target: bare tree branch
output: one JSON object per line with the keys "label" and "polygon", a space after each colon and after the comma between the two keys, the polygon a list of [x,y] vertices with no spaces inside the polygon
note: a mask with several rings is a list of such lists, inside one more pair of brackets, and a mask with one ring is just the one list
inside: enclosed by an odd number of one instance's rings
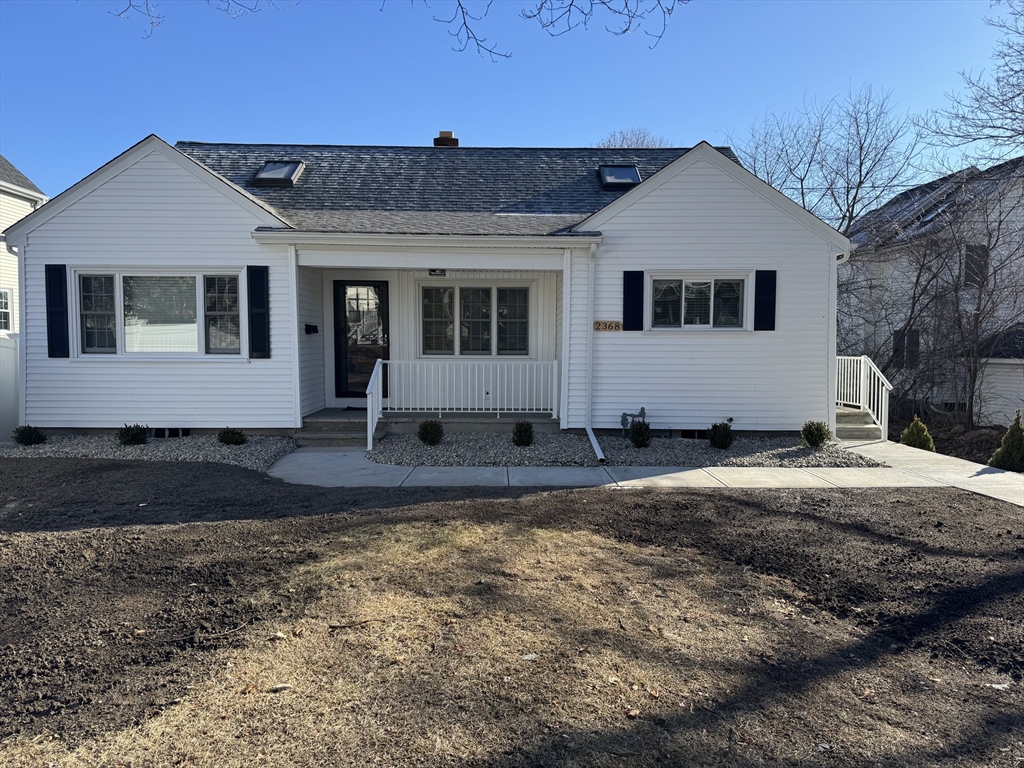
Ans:
{"label": "bare tree branch", "polygon": [[597,143],[594,147],[601,148],[658,148],[670,146],[664,135],[655,135],[650,129],[643,127],[631,127],[625,129],[612,131],[609,135]]}
{"label": "bare tree branch", "polygon": [[1024,0],[1006,0],[1008,15],[1004,18],[985,19],[987,24],[1001,31],[1003,35],[996,45],[992,57],[994,67],[989,76],[984,70],[976,74],[966,70],[960,73],[966,89],[964,93],[948,93],[949,107],[931,112],[917,121],[938,146],[955,147],[977,145],[981,156],[992,158],[1004,158],[1024,151]]}
{"label": "bare tree branch", "polygon": [[844,234],[848,233],[854,221],[895,194],[915,176],[919,142],[909,118],[896,113],[890,92],[877,93],[867,86],[823,103],[811,102],[795,113],[779,115],[772,113],[753,125],[746,139],[729,138],[741,160],[747,168]]}
{"label": "bare tree branch", "polygon": [[[558,37],[580,27],[587,28],[592,20],[601,16],[609,17],[614,24],[604,27],[613,34],[624,35],[640,29],[647,20],[656,24],[656,31],[643,31],[655,40],[650,47],[655,47],[665,34],[671,15],[677,7],[686,4],[690,0],[537,0],[519,13],[523,19],[536,21],[551,37]],[[479,31],[492,7],[493,0],[437,0],[450,9],[450,13],[431,16],[434,21],[447,26],[450,34],[456,42],[452,49],[460,52],[471,48],[495,61],[509,58],[511,53],[500,49]],[[144,35],[147,39],[165,19],[156,0],[122,0],[120,8],[111,14],[125,19],[138,15],[149,23]],[[275,0],[206,0],[207,4],[235,19],[257,11],[264,7],[275,7]],[[409,0],[413,8],[420,3],[429,8],[428,0]],[[381,0],[381,10],[388,1]]]}

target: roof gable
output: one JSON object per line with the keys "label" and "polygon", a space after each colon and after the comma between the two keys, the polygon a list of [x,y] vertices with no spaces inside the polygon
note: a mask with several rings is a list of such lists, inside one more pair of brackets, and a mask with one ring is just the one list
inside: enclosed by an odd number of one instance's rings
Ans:
{"label": "roof gable", "polygon": [[835,245],[837,254],[848,252],[850,244],[847,238],[785,195],[764,182],[706,142],[701,142],[687,153],[623,195],[618,199],[579,224],[577,230],[598,230],[612,217],[641,200],[664,183],[684,172],[698,162],[707,161],[770,203],[800,224],[816,233],[825,240]]}
{"label": "roof gable", "polygon": [[289,226],[285,219],[264,202],[255,198],[175,149],[155,135],[150,135],[16,223],[4,231],[9,242],[35,229],[96,189],[134,163],[153,152],[158,152],[186,171],[227,197],[256,217],[266,226],[276,227]]}
{"label": "roof gable", "polygon": [[[416,147],[214,144],[179,142],[175,147],[281,212],[296,228],[313,232],[409,234],[461,234],[528,235],[567,234],[572,227],[622,196],[624,189],[608,189],[601,184],[600,165],[635,165],[644,180],[687,153],[685,148],[656,149]],[[267,188],[254,183],[256,174],[268,160],[301,160],[305,165],[302,176],[290,188]],[[722,149],[735,161],[730,149]]]}

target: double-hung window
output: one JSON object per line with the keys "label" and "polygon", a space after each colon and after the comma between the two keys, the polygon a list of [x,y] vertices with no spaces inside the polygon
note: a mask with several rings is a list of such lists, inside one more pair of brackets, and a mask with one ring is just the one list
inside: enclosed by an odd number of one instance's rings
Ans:
{"label": "double-hung window", "polygon": [[148,275],[116,274],[80,274],[77,279],[81,354],[199,354],[240,354],[241,336],[238,275]]}
{"label": "double-hung window", "polygon": [[702,278],[698,279],[656,279],[652,280],[651,327],[655,329],[664,328],[744,328],[745,278]]}
{"label": "double-hung window", "polygon": [[499,355],[529,355],[529,289],[524,287],[464,286],[425,286],[421,288],[422,310],[422,355],[494,356]]}
{"label": "double-hung window", "polygon": [[4,289],[0,288],[0,331],[8,331],[12,329],[11,310],[11,293],[10,289]]}

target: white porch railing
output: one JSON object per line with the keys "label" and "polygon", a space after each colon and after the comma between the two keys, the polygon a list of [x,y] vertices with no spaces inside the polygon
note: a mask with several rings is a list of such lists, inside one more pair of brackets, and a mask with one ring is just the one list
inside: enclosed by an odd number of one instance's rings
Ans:
{"label": "white porch railing", "polygon": [[367,401],[367,450],[373,450],[373,436],[382,413],[383,387],[383,377],[382,373],[384,361],[377,360],[368,383],[366,391]]}
{"label": "white porch railing", "polygon": [[505,413],[540,411],[551,412],[553,417],[559,416],[559,363],[555,361],[489,361],[416,360],[412,361],[383,361],[387,387],[387,411],[394,411],[461,412],[492,412],[498,415]]}
{"label": "white porch railing", "polygon": [[875,424],[880,426],[883,440],[888,440],[889,392],[894,388],[869,357],[865,356],[852,357],[837,356],[837,405],[857,408],[868,412]]}

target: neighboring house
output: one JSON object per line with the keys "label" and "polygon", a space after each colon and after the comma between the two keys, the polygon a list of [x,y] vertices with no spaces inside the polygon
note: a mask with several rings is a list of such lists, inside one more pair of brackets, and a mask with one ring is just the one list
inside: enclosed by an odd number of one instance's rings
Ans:
{"label": "neighboring house", "polygon": [[992,336],[983,343],[982,350],[986,374],[982,384],[982,395],[994,423],[1005,425],[1012,421],[1018,409],[1024,412],[1024,323],[1020,323]]}
{"label": "neighboring house", "polygon": [[906,191],[854,223],[850,235],[856,249],[839,274],[839,349],[841,354],[868,354],[895,386],[896,400],[903,402],[904,417],[915,411],[942,412],[970,425],[1006,422],[1008,404],[1024,402],[1024,374],[1005,354],[991,351],[1010,349],[999,340],[1016,338],[1014,329],[1024,322],[1024,160],[1022,156],[981,171],[974,166]]}
{"label": "neighboring house", "polygon": [[[6,248],[2,234],[0,234],[0,443],[6,442],[18,421],[18,361],[16,336],[20,327],[19,307],[20,303],[20,289],[18,263],[17,257]],[[32,182],[4,157],[0,155],[0,233],[46,202],[47,198]]]}
{"label": "neighboring house", "polygon": [[519,411],[556,418],[561,429],[619,428],[622,413],[645,408],[653,428],[698,431],[732,416],[738,430],[793,431],[812,418],[834,424],[836,264],[849,251],[847,239],[742,168],[731,153],[703,143],[691,149],[598,149],[462,148],[446,133],[431,147],[310,146],[180,143],[173,147],[151,135],[7,231],[8,241],[21,249],[27,290],[22,421],[45,427],[116,427],[136,421],[154,427],[295,429],[310,415],[331,408],[366,407],[370,381],[386,412]]}
{"label": "neighboring house", "polygon": [[[47,197],[23,174],[4,157],[0,155],[0,233],[39,207],[47,201]],[[16,258],[3,245],[3,236],[0,234],[0,337],[17,333],[19,328],[18,305],[18,267]]]}

